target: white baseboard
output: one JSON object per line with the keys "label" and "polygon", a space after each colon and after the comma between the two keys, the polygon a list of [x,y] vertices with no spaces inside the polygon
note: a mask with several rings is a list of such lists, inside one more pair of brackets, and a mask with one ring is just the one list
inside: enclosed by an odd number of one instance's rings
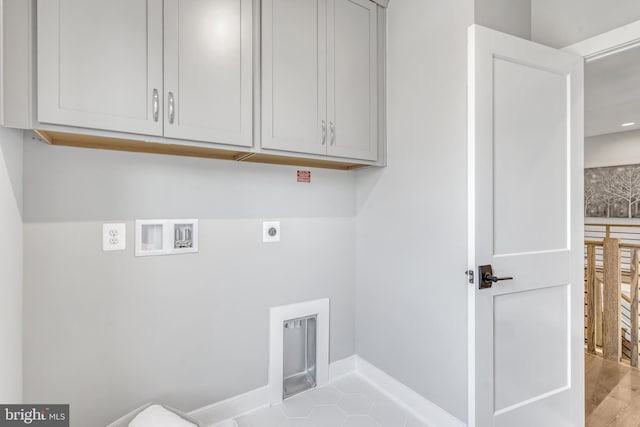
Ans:
{"label": "white baseboard", "polygon": [[207,406],[190,412],[189,415],[198,420],[207,426],[223,422],[254,410],[269,406],[269,390],[268,385],[245,393]]}
{"label": "white baseboard", "polygon": [[[329,365],[329,383],[343,376],[356,373],[424,422],[433,427],[464,427],[466,424],[409,388],[392,377],[357,355],[355,355],[334,362]],[[188,414],[200,421],[206,426],[217,424],[242,415],[249,412],[269,406],[270,402],[269,387],[265,386],[193,411]]]}
{"label": "white baseboard", "polygon": [[358,355],[353,355],[348,357],[334,362],[329,365],[329,382],[333,381],[343,376],[351,374],[356,372],[356,366],[358,358]]}
{"label": "white baseboard", "polygon": [[443,409],[414,391],[378,368],[360,357],[356,355],[356,373],[373,385],[385,394],[419,418],[430,426],[437,427],[465,427],[466,424]]}

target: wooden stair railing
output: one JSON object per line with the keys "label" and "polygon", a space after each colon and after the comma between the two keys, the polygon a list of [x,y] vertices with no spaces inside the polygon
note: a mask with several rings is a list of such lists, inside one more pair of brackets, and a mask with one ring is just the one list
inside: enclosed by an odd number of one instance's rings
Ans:
{"label": "wooden stair railing", "polygon": [[[586,331],[587,351],[595,354],[596,350],[596,311],[596,307],[600,307],[596,303],[596,269],[595,244],[587,244],[587,256],[586,279],[586,294],[585,298],[586,302]],[[598,296],[601,292],[597,292]]]}
{"label": "wooden stair railing", "polygon": [[[633,243],[623,243],[617,238],[606,237],[601,241],[585,241],[586,251],[585,280],[585,339],[587,352],[595,353],[598,346],[602,348],[603,357],[608,360],[619,362],[624,355],[629,359],[631,366],[638,367],[639,312],[638,307],[638,289],[640,269],[640,245]],[[626,301],[629,305],[629,327],[623,329],[622,320],[622,301]],[[629,252],[628,270],[623,271],[622,265],[621,248]],[[628,297],[620,291],[622,282],[630,284],[630,293]],[[597,248],[602,248],[602,267],[598,267],[596,252]],[[625,325],[627,318],[625,306]]]}
{"label": "wooden stair railing", "polygon": [[630,320],[631,324],[630,339],[631,350],[630,360],[631,366],[638,367],[638,326],[639,328],[638,321],[638,294],[639,276],[640,272],[639,268],[640,256],[640,249],[633,249],[632,252],[631,273],[630,290]]}
{"label": "wooden stair railing", "polygon": [[603,241],[604,264],[603,267],[604,285],[603,292],[603,357],[607,360],[619,362],[622,354],[622,342],[620,338],[621,312],[621,279],[620,256],[620,239],[606,237]]}

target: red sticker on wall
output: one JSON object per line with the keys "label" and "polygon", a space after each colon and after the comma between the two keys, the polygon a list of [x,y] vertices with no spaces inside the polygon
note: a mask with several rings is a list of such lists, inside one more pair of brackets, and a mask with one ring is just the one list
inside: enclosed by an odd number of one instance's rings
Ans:
{"label": "red sticker on wall", "polygon": [[298,170],[297,173],[297,181],[300,182],[310,183],[311,181],[311,171],[302,170]]}

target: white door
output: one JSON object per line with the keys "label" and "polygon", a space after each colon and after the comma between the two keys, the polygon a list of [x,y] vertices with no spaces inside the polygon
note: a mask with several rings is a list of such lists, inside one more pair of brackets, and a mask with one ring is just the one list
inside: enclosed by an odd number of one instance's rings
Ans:
{"label": "white door", "polygon": [[377,4],[368,0],[328,0],[328,14],[327,107],[329,133],[327,151],[329,155],[367,160],[377,160],[377,110],[378,106],[377,93],[378,88]]}
{"label": "white door", "polygon": [[[468,266],[474,273],[469,295],[470,356],[469,377],[469,425],[477,427],[576,427],[584,425],[582,212],[583,170],[583,61],[580,57],[474,25],[469,32],[469,253]],[[489,283],[491,287],[480,289],[482,280],[478,267],[492,265],[494,277],[510,277],[514,279]]]}
{"label": "white door", "polygon": [[162,30],[162,0],[39,0],[37,4],[38,72],[38,121],[48,123],[162,136]]}
{"label": "white door", "polygon": [[248,146],[252,146],[253,111],[253,0],[165,0],[164,7],[164,107],[164,133],[166,137]]}
{"label": "white door", "polygon": [[328,135],[328,124],[326,118],[326,0],[263,0],[262,5],[262,148],[277,149],[316,154],[326,154],[326,144]]}

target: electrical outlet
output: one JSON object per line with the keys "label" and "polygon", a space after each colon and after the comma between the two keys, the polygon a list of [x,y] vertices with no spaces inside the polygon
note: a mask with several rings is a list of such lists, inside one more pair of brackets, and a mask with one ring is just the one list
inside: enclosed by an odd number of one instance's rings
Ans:
{"label": "electrical outlet", "polygon": [[124,250],[126,246],[126,229],[125,224],[103,224],[103,250],[106,251]]}
{"label": "electrical outlet", "polygon": [[272,221],[270,222],[263,222],[263,242],[269,243],[272,242],[280,242],[280,221]]}

